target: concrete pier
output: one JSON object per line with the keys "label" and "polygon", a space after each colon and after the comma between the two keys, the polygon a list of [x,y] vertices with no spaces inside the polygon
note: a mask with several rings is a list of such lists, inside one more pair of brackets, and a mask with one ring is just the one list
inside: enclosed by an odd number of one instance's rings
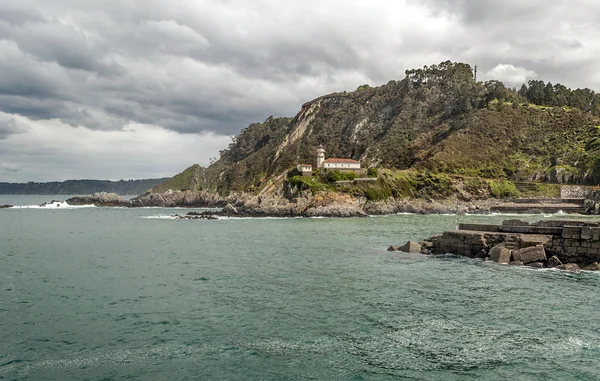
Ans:
{"label": "concrete pier", "polygon": [[460,224],[458,230],[445,232],[422,243],[423,251],[433,254],[441,254],[450,253],[475,258],[489,258],[501,263],[532,265],[534,267],[557,267],[562,265],[573,264],[588,270],[600,270],[600,222],[558,220],[542,221],[534,223],[518,220],[507,220],[500,224]]}

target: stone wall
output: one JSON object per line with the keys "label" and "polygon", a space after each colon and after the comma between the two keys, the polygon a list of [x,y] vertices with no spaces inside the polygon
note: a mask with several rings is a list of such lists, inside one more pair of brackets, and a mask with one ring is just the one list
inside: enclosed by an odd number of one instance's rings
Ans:
{"label": "stone wall", "polygon": [[591,192],[591,188],[590,187],[574,185],[562,185],[561,188],[561,199],[584,199],[588,198]]}
{"label": "stone wall", "polygon": [[429,250],[434,254],[450,253],[470,257],[486,258],[491,248],[502,242],[510,242],[512,249],[516,250],[542,245],[548,256],[556,256],[562,263],[574,263],[583,267],[595,262],[600,262],[600,223],[581,221],[556,220],[533,223],[517,220],[508,220],[499,225],[489,224],[460,224],[459,230],[446,232],[442,234],[431,238],[431,246]]}

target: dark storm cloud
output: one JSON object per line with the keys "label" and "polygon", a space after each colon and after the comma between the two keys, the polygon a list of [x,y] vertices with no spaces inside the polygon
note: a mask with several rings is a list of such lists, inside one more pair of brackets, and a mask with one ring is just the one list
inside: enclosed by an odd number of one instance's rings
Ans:
{"label": "dark storm cloud", "polygon": [[448,59],[478,64],[483,77],[502,76],[515,83],[536,77],[573,86],[600,87],[596,58],[600,33],[596,17],[600,12],[600,2],[581,0],[567,3],[556,1],[468,1],[464,0],[376,1],[369,4],[357,1],[300,2],[246,1],[129,1],[24,0],[0,5],[0,72],[11,74],[0,76],[0,111],[22,115],[34,120],[59,119],[69,125],[104,130],[120,129],[129,122],[152,124],[185,133],[212,131],[222,134],[233,134],[249,123],[262,120],[269,115],[293,115],[302,103],[326,92],[350,90],[363,83],[378,84],[403,77],[403,70]]}

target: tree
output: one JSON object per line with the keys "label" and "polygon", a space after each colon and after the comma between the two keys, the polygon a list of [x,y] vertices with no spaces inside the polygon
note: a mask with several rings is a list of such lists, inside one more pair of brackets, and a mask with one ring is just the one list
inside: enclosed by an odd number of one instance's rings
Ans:
{"label": "tree", "polygon": [[544,105],[544,97],[545,83],[540,80],[530,80],[528,84],[527,99],[532,103],[539,105]]}
{"label": "tree", "polygon": [[548,83],[544,89],[544,104],[550,106],[556,106],[556,99],[553,86],[549,81]]}

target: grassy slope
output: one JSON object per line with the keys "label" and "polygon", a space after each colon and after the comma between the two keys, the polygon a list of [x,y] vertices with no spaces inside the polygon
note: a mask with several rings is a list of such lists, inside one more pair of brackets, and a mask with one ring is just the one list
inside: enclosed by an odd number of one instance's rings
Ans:
{"label": "grassy slope", "polygon": [[[600,120],[573,108],[492,102],[485,107],[458,113],[447,113],[447,106],[453,104],[456,93],[426,86],[414,87],[407,79],[374,88],[362,88],[354,92],[330,94],[307,103],[295,118],[268,118],[264,123],[255,123],[242,130],[218,161],[206,169],[193,166],[153,190],[160,191],[171,189],[212,189],[224,195],[234,191],[258,191],[273,177],[301,162],[314,162],[315,148],[323,143],[329,157],[345,157],[361,160],[363,166],[389,168],[399,171],[413,168],[414,173],[403,180],[401,172],[376,187],[375,193],[360,187],[350,188],[349,192],[361,193],[371,198],[384,198],[389,194],[396,196],[419,196],[443,197],[449,190],[456,192],[441,176],[461,176],[464,186],[470,185],[475,194],[509,195],[515,193],[513,181],[527,181],[592,184],[600,182]],[[539,187],[538,193],[555,194],[557,187]],[[308,188],[320,187],[317,182]]]}

